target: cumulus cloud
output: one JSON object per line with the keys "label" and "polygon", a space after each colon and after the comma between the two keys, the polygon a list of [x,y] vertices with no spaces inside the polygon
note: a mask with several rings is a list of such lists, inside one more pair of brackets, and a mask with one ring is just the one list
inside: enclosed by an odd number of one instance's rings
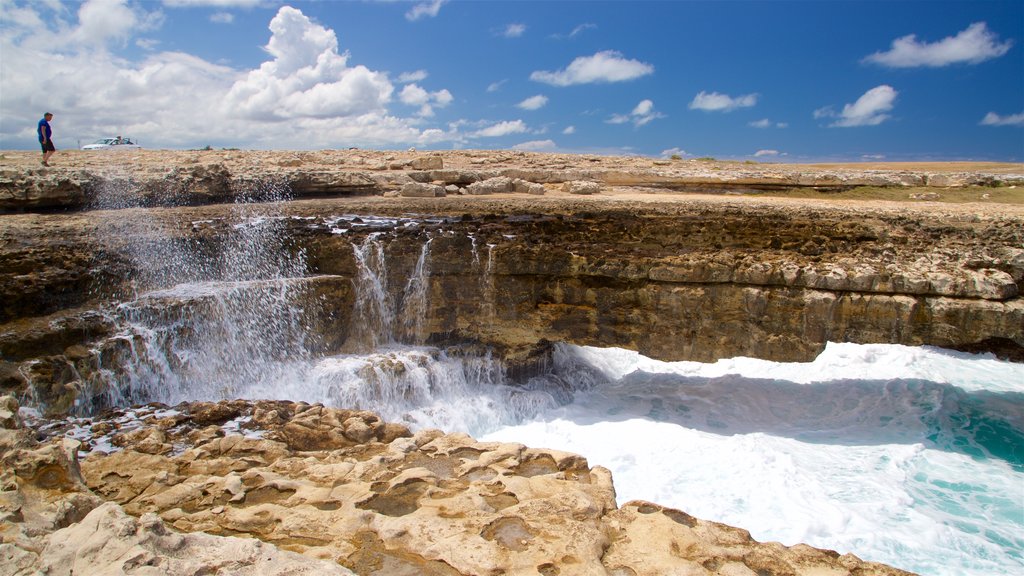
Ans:
{"label": "cumulus cloud", "polygon": [[997,36],[988,29],[985,22],[976,22],[957,34],[932,43],[918,41],[916,35],[912,34],[893,40],[890,50],[883,52],[877,52],[864,58],[865,62],[896,68],[923,67],[940,67],[960,63],[975,64],[1007,54],[1013,41],[1000,42]]}
{"label": "cumulus cloud", "polygon": [[558,149],[556,144],[553,140],[547,139],[545,140],[537,140],[520,143],[512,146],[513,149],[523,151],[532,151],[536,152],[543,151],[552,151]]}
{"label": "cumulus cloud", "polygon": [[[58,146],[120,133],[141,140],[148,147],[243,146],[248,148],[302,148],[360,145],[360,146],[424,145],[446,140],[459,140],[460,134],[424,126],[424,116],[396,117],[389,109],[395,90],[386,74],[349,62],[349,54],[339,51],[334,32],[312,21],[295,8],[281,7],[269,24],[271,34],[265,49],[268,57],[257,69],[238,69],[219,65],[184,52],[141,52],[133,62],[113,55],[96,43],[68,31],[92,30],[109,44],[132,39],[132,22],[139,28],[159,24],[159,17],[115,0],[89,0],[77,12],[65,14],[79,19],[63,22],[47,3],[28,4],[17,20],[5,18],[5,33],[0,36],[0,140],[5,148],[34,145],[33,124],[25,119],[37,118],[45,107],[56,114]],[[434,108],[449,104],[453,98],[448,91],[419,88],[426,94],[425,101],[416,104],[422,114],[426,105]],[[36,37],[60,38],[60,42],[38,43]],[[111,22],[98,22],[99,15],[108,14],[117,17]],[[408,93],[405,98],[425,100],[415,91]]]}
{"label": "cumulus cloud", "polygon": [[979,124],[989,126],[1024,126],[1024,112],[1017,114],[1002,116],[993,112],[989,112],[982,120]]}
{"label": "cumulus cloud", "polygon": [[526,25],[519,23],[511,23],[506,26],[501,35],[507,38],[516,38],[521,37],[525,33],[526,29]]}
{"label": "cumulus cloud", "polygon": [[484,128],[471,134],[475,137],[499,137],[511,134],[522,133],[527,132],[527,125],[519,119],[514,121],[503,121]]}
{"label": "cumulus cloud", "polygon": [[524,100],[517,104],[517,107],[526,110],[536,110],[541,108],[546,105],[548,101],[548,97],[543,95],[535,95]]}
{"label": "cumulus cloud", "polygon": [[339,54],[337,40],[333,31],[314,23],[299,10],[285,5],[270,22],[271,38],[265,49],[273,58],[235,83],[224,98],[225,107],[248,118],[259,120],[284,119],[300,116],[311,117],[357,116],[363,114],[384,112],[393,90],[385,74],[372,71],[362,65],[347,67],[348,54]]}
{"label": "cumulus cloud", "polygon": [[434,92],[429,92],[416,84],[415,83],[404,86],[399,95],[399,99],[405,104],[420,107],[418,115],[422,117],[434,116],[433,106],[444,107],[451,103],[453,97],[449,91],[445,89]]}
{"label": "cumulus cloud", "polygon": [[736,109],[743,108],[752,107],[756,104],[758,97],[757,93],[740,96],[734,98],[728,95],[716,92],[709,92],[701,91],[694,98],[689,105],[690,109],[709,111],[714,111],[729,112]]}
{"label": "cumulus cloud", "polygon": [[837,114],[830,105],[813,111],[815,119],[828,118],[836,118],[830,127],[853,127],[878,125],[890,118],[888,112],[893,109],[898,92],[889,85],[881,85],[869,90],[853,103],[844,105],[842,112]]}
{"label": "cumulus cloud", "polygon": [[110,41],[125,42],[130,36],[138,32],[151,30],[159,26],[164,16],[160,11],[147,12],[140,8],[129,6],[125,0],[90,0],[81,4],[78,11],[78,24],[68,35],[69,43],[99,47],[105,46]]}
{"label": "cumulus cloud", "polygon": [[629,114],[617,114],[612,116],[607,122],[613,124],[633,123],[636,128],[647,124],[655,119],[663,117],[662,114],[654,110],[654,102],[648,98],[639,102]]}
{"label": "cumulus cloud", "polygon": [[406,19],[410,21],[415,21],[427,17],[437,17],[441,7],[447,0],[433,0],[429,2],[421,2],[414,5],[405,15]]}
{"label": "cumulus cloud", "polygon": [[654,66],[634,59],[626,59],[620,52],[609,50],[596,53],[591,56],[579,57],[573,60],[565,69],[556,71],[536,71],[531,74],[530,79],[536,81],[562,87],[572,85],[594,83],[607,83],[627,81],[654,73]]}

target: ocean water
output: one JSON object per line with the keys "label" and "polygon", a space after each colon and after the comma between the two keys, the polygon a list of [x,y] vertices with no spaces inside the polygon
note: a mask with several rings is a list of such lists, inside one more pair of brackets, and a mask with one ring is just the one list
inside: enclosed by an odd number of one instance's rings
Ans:
{"label": "ocean water", "polygon": [[[424,347],[419,318],[429,309],[430,235],[411,269],[397,269],[387,253],[392,229],[419,226],[419,221],[337,217],[309,223],[342,235],[361,225],[374,231],[350,245],[359,268],[354,311],[362,353],[320,357],[310,351],[306,321],[310,313],[300,295],[306,265],[302,251],[283,251],[288,231],[270,206],[242,204],[237,209],[241,222],[218,248],[173,244],[158,254],[142,245],[136,255],[140,284],[154,289],[127,298],[109,313],[123,328],[116,347],[96,351],[103,370],[91,385],[94,393],[77,408],[85,415],[105,405],[232,399],[283,399],[370,410],[413,427],[467,432],[482,440],[498,440],[576,452],[613,472],[619,504],[638,498],[678,508],[695,516],[746,528],[757,540],[812,544],[933,576],[1024,574],[1024,365],[920,346],[830,344],[813,363],[778,363],[738,357],[713,363],[659,362],[629,351],[556,344],[549,371],[526,382],[511,382],[501,362],[480,349]],[[474,239],[470,261],[479,268],[484,311],[493,306],[492,245],[478,248]]]}
{"label": "ocean water", "polygon": [[[366,353],[300,359],[250,358],[248,369],[228,374],[240,354],[226,354],[228,366],[198,353],[209,342],[154,337],[160,330],[135,333],[152,341],[123,371],[134,402],[272,398],[370,410],[415,429],[432,428],[467,432],[482,441],[503,441],[575,452],[612,471],[619,505],[638,498],[681,509],[695,516],[746,528],[757,540],[812,544],[931,576],[1024,574],[1024,366],[986,356],[894,345],[831,344],[813,363],[777,363],[741,358],[712,363],[659,362],[626,350],[557,345],[550,371],[527,382],[510,382],[500,361],[476,350],[390,344]],[[252,353],[253,345],[242,342],[242,351]]]}
{"label": "ocean water", "polygon": [[681,509],[695,516],[747,528],[755,539],[792,545],[803,542],[934,576],[1024,574],[1024,366],[985,356],[906,346],[832,344],[812,363],[778,363],[742,358],[713,363],[659,362],[625,350],[564,346],[559,349],[561,369],[585,373],[596,384],[575,393],[572,402],[542,411],[529,420],[481,434],[479,439],[509,441],[576,452],[613,472],[619,504],[638,498]]}

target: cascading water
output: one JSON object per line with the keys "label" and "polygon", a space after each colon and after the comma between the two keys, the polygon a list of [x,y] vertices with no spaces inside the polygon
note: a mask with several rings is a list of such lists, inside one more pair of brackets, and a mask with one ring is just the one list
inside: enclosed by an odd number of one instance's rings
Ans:
{"label": "cascading water", "polygon": [[[783,364],[737,358],[712,364],[655,362],[630,352],[555,345],[548,371],[523,382],[511,382],[501,361],[486,352],[424,346],[435,290],[435,230],[413,231],[426,220],[339,216],[319,220],[331,234],[351,234],[354,305],[344,354],[314,354],[308,324],[319,312],[313,299],[299,297],[309,279],[305,253],[289,244],[286,221],[273,203],[239,204],[230,222],[193,222],[196,231],[210,226],[217,243],[155,237],[134,244],[128,252],[139,271],[134,281],[138,294],[127,294],[112,312],[124,328],[119,336],[99,352],[107,404],[235,398],[290,399],[372,411],[412,427],[465,431],[486,440],[511,441],[578,452],[613,471],[620,503],[636,497],[678,507],[698,516],[745,527],[758,539],[810,543],[932,575],[1013,574],[1024,570],[1024,388],[1024,366],[986,357],[896,346],[831,345],[813,364]],[[479,276],[475,289],[486,315],[494,314],[497,245],[487,243],[485,255],[471,235],[466,260]],[[394,241],[402,229],[404,246]]]}

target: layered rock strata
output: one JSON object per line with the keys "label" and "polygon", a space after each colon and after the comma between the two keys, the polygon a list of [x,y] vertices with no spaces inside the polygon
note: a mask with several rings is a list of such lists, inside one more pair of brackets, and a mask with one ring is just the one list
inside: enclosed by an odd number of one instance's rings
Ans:
{"label": "layered rock strata", "polygon": [[754,541],[746,531],[692,517],[684,512],[637,500],[617,507],[610,473],[576,455],[509,444],[478,442],[465,435],[426,430],[412,434],[403,426],[381,422],[374,414],[285,402],[225,402],[141,407],[87,420],[34,423],[35,433],[22,425],[8,396],[0,436],[3,488],[0,492],[0,551],[4,574],[160,573],[165,574],[419,574],[452,576],[490,574],[594,575],[733,574],[907,574],[897,569],[805,545],[789,546]]}
{"label": "layered rock strata", "polygon": [[[456,193],[489,194],[506,189],[508,181],[521,181],[516,192],[538,194],[540,189],[529,184],[568,186],[572,182],[587,182],[612,187],[645,187],[652,190],[698,192],[755,191],[803,187],[839,191],[861,186],[906,187],[956,187],[1024,184],[1024,171],[1016,165],[963,166],[934,164],[921,167],[867,169],[850,166],[814,166],[716,162],[701,160],[653,160],[648,158],[528,153],[509,151],[454,151],[425,153],[360,150],[329,150],[302,152],[209,151],[137,151],[113,153],[63,150],[50,168],[39,168],[37,153],[5,151],[0,159],[0,211],[198,205],[256,198],[280,199],[278,192],[285,187],[293,198],[386,194],[414,182],[456,186]],[[587,194],[595,192],[591,184],[573,187]]]}
{"label": "layered rock strata", "polygon": [[[515,191],[515,178],[503,178],[504,194],[440,196],[441,184],[426,184],[430,197],[352,197],[260,202],[288,197],[288,189],[248,188],[251,202],[165,208],[130,208],[2,215],[0,233],[0,385],[59,413],[103,405],[105,375],[133,350],[119,329],[126,315],[147,317],[163,329],[186,331],[190,319],[208,318],[215,295],[164,291],[179,283],[216,280],[237,294],[279,286],[297,309],[295,323],[304,327],[302,352],[316,356],[354,349],[364,328],[353,326],[361,271],[354,249],[374,235],[393,278],[389,295],[397,303],[422,257],[428,271],[414,330],[390,335],[405,343],[479,343],[497,350],[514,373],[543,363],[544,346],[551,341],[630,348],[659,359],[708,361],[737,355],[803,362],[812,358],[830,341],[931,345],[1024,358],[1024,211],[1018,206],[795,201],[723,196],[631,194],[613,186],[583,197],[550,182],[544,195]],[[256,240],[244,232],[262,221],[273,223],[272,235]],[[255,167],[256,161],[287,156],[232,152]],[[219,269],[227,260],[243,271],[244,279]],[[562,177],[578,182],[582,169],[563,168]],[[554,167],[547,176],[530,167],[536,180],[556,180]],[[528,170],[513,167],[511,155],[502,168],[521,176]],[[349,175],[344,165],[331,174]],[[121,198],[145,191],[131,188]]]}

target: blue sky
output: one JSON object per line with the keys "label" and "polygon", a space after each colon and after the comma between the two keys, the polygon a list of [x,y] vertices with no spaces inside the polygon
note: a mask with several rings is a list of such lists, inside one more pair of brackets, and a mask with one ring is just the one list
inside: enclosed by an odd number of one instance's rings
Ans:
{"label": "blue sky", "polygon": [[90,0],[83,2],[0,0],[0,149],[34,149],[34,126],[43,111],[52,111],[57,148],[71,148],[108,135],[131,135],[152,148],[230,147],[264,149],[378,148],[501,149],[755,159],[765,161],[978,159],[1024,162],[1024,5],[1022,1],[727,2],[465,1]]}

